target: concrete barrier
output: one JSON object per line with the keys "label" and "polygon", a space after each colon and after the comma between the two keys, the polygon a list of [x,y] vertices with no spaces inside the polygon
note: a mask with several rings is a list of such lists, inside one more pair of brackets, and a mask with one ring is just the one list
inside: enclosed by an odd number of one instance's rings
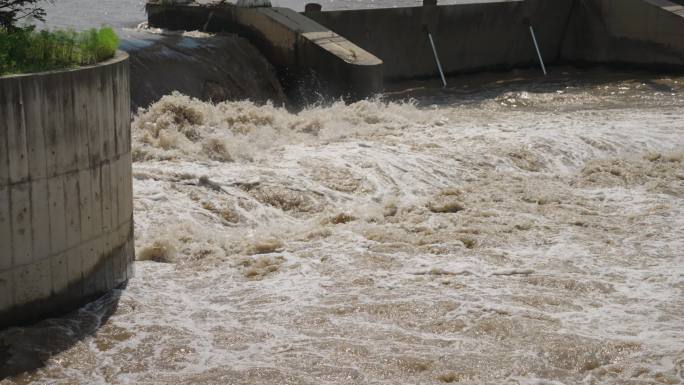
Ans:
{"label": "concrete barrier", "polygon": [[681,70],[684,66],[684,6],[667,0],[577,0],[572,10],[571,20],[565,39],[562,55],[564,61],[586,63],[616,64]]}
{"label": "concrete barrier", "polygon": [[127,54],[119,51],[114,58],[94,66],[70,70],[0,77],[0,328],[32,321],[40,317],[68,311],[125,282],[133,273],[134,247],[133,242],[129,71]]}
{"label": "concrete barrier", "polygon": [[444,71],[449,74],[496,69],[504,69],[536,65],[538,60],[525,18],[533,24],[545,62],[555,62],[561,50],[562,38],[573,0],[513,0],[421,7],[311,12],[304,14],[382,59],[385,65],[384,72],[386,80],[439,76],[426,33],[428,29],[434,38]]}
{"label": "concrete barrier", "polygon": [[[482,0],[450,5],[435,5],[433,1],[425,1],[422,7],[321,11],[312,5],[302,16],[291,10],[276,8],[243,9],[228,5],[213,7],[195,5],[170,7],[159,3],[148,3],[148,14],[151,25],[175,29],[229,30],[246,37],[262,51],[266,58],[280,68],[286,87],[291,89],[304,79],[303,87],[316,89],[316,84],[306,84],[305,70],[313,70],[320,74],[333,94],[343,94],[357,88],[361,96],[379,90],[383,81],[439,76],[427,31],[433,36],[441,65],[447,74],[537,66],[540,62],[530,33],[530,24],[534,29],[543,61],[549,65],[563,63],[626,64],[634,66],[667,67],[680,70],[684,67],[684,0],[534,0]],[[295,69],[296,76],[290,76],[290,69]]]}
{"label": "concrete barrier", "polygon": [[225,31],[236,33],[249,39],[277,69],[286,89],[290,91],[290,96],[299,89],[328,94],[362,98],[382,90],[383,80],[383,63],[375,56],[320,24],[292,10],[284,8],[243,8],[225,4],[211,6],[189,5],[170,6],[159,2],[149,2],[146,7],[150,25],[163,28],[186,30],[201,30],[215,32]]}
{"label": "concrete barrier", "polygon": [[236,13],[236,21],[243,31],[266,54],[264,55],[286,71],[283,78],[287,88],[320,92],[333,95],[341,95],[354,99],[367,97],[382,90],[383,82],[383,62],[375,56],[334,32],[306,17],[290,9],[282,8],[252,8],[250,9],[238,9]]}

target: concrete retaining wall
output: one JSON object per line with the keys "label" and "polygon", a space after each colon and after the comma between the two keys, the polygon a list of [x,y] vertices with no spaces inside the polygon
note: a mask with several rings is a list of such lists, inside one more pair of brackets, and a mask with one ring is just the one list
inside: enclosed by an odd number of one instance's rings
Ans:
{"label": "concrete retaining wall", "polygon": [[125,282],[133,273],[134,247],[133,242],[129,71],[127,54],[119,52],[113,59],[92,67],[27,75],[0,77],[0,328],[25,323],[46,315],[68,311]]}
{"label": "concrete retaining wall", "polygon": [[308,12],[304,14],[353,42],[383,60],[385,77],[391,79],[439,76],[425,30],[425,26],[433,34],[445,73],[456,73],[490,69],[502,69],[537,65],[538,60],[525,19],[529,19],[535,29],[545,61],[552,62],[558,58],[569,13],[573,0],[515,0],[505,1],[422,7],[321,12]]}
{"label": "concrete retaining wall", "polygon": [[[261,50],[267,59],[281,69],[281,79],[296,79],[285,86],[291,89],[301,81],[304,89],[316,89],[316,84],[307,84],[303,73],[308,70],[321,74],[332,94],[343,95],[350,88],[363,91],[360,96],[380,90],[382,81],[439,76],[427,32],[434,37],[441,63],[447,74],[538,66],[538,59],[528,26],[533,26],[545,64],[574,63],[626,64],[634,66],[667,67],[678,70],[684,69],[684,6],[684,0],[596,0],[483,0],[462,4],[397,8],[332,11],[309,11],[300,16],[293,11],[280,8],[245,9],[227,5],[217,7],[197,6],[166,6],[158,2],[148,4],[149,21],[152,25],[174,29],[229,30],[246,37]],[[293,76],[287,71],[294,70],[297,75]]]}
{"label": "concrete retaining wall", "polygon": [[684,6],[667,0],[577,0],[572,9],[572,14],[562,53],[563,59],[570,62],[617,64],[674,69],[681,70],[684,65]]}

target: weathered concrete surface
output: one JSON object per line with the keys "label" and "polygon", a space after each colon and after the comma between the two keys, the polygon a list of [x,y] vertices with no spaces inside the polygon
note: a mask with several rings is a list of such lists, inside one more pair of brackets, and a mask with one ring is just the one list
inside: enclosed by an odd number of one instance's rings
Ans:
{"label": "weathered concrete surface", "polygon": [[451,74],[491,69],[502,69],[536,65],[537,58],[525,18],[529,19],[535,29],[545,61],[552,62],[557,59],[561,49],[562,38],[573,0],[533,0],[519,1],[506,1],[438,6],[306,13],[306,15],[379,57],[385,64],[385,78],[394,79],[439,76],[425,29],[432,32],[444,71]]}
{"label": "weathered concrete surface", "polygon": [[132,274],[134,255],[133,242],[129,71],[127,54],[118,52],[115,58],[95,66],[73,70],[14,76],[0,77],[0,212],[0,328],[27,322],[46,315],[67,311],[125,282]]}
{"label": "weathered concrete surface", "polygon": [[130,54],[131,80],[131,108],[135,111],[139,107],[145,107],[174,91],[206,101],[220,102],[228,100],[251,100],[258,103],[272,102],[276,105],[286,104],[286,97],[280,83],[275,69],[248,40],[233,34],[184,36],[180,34],[151,35],[144,33],[136,33],[122,41],[122,48]]}
{"label": "weathered concrete surface", "polygon": [[329,94],[349,96],[353,98],[362,98],[381,91],[383,75],[381,60],[335,33],[306,17],[292,10],[283,8],[260,8],[256,9],[239,9],[236,14],[236,22],[244,28],[269,59],[291,72],[284,78],[290,89],[297,88],[292,86],[292,82],[302,82],[298,86],[304,90],[315,90],[319,88]]}
{"label": "weathered concrete surface", "polygon": [[665,0],[584,0],[576,2],[572,10],[571,22],[565,37],[565,42],[562,54],[564,60],[572,62],[637,65],[643,67],[658,67],[680,69],[684,67],[684,6]]}
{"label": "weathered concrete surface", "polygon": [[[389,80],[439,76],[427,34],[428,30],[434,37],[442,66],[447,74],[538,66],[538,60],[528,26],[533,25],[545,64],[571,63],[627,64],[637,66],[667,67],[680,70],[684,68],[684,6],[665,0],[491,0],[452,5],[336,11],[310,11],[301,16],[290,10],[279,8],[243,9],[228,5],[212,7],[194,5],[170,7],[154,3],[148,5],[149,20],[152,25],[175,29],[229,30],[247,38],[260,49],[266,58],[277,66],[287,89],[316,91],[322,82],[332,94],[341,95],[355,91],[362,97],[382,88],[382,80]],[[316,76],[308,76],[307,72],[315,72]]]}
{"label": "weathered concrete surface", "polygon": [[337,95],[347,95],[353,98],[364,97],[382,90],[383,62],[373,55],[312,20],[292,10],[283,8],[239,8],[229,4],[211,7],[203,7],[195,5],[169,7],[155,3],[148,3],[147,8],[150,25],[163,28],[187,30],[197,29],[209,31],[223,31],[234,32],[248,38],[277,69],[288,90],[295,90],[301,88]]}

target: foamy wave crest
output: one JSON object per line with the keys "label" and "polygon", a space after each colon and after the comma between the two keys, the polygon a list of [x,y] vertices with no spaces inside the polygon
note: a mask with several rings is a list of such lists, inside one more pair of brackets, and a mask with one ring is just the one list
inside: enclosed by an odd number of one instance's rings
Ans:
{"label": "foamy wave crest", "polygon": [[380,100],[365,100],[351,104],[337,102],[327,107],[310,107],[298,113],[291,113],[287,109],[270,104],[258,105],[250,101],[232,101],[215,104],[203,102],[176,92],[163,98],[146,109],[141,109],[132,124],[134,143],[134,160],[139,161],[156,159],[161,160],[179,159],[212,160],[225,162],[238,161],[250,161],[262,151],[284,144],[302,142],[324,142],[348,137],[385,135],[412,126],[439,123],[439,118],[422,113],[412,102],[387,103]]}

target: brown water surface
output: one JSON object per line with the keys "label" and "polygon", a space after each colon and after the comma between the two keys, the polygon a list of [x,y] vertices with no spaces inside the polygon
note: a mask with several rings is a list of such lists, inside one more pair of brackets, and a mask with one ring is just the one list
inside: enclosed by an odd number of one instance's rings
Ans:
{"label": "brown water surface", "polygon": [[176,94],[168,96],[136,116],[133,122],[137,275],[127,287],[66,317],[0,332],[0,378],[0,384],[538,384],[682,384],[684,360],[684,77],[555,67],[552,78],[541,81],[533,70],[453,79],[448,90],[435,89],[432,82],[403,84],[383,99],[311,107],[298,113],[244,101],[211,105]]}

